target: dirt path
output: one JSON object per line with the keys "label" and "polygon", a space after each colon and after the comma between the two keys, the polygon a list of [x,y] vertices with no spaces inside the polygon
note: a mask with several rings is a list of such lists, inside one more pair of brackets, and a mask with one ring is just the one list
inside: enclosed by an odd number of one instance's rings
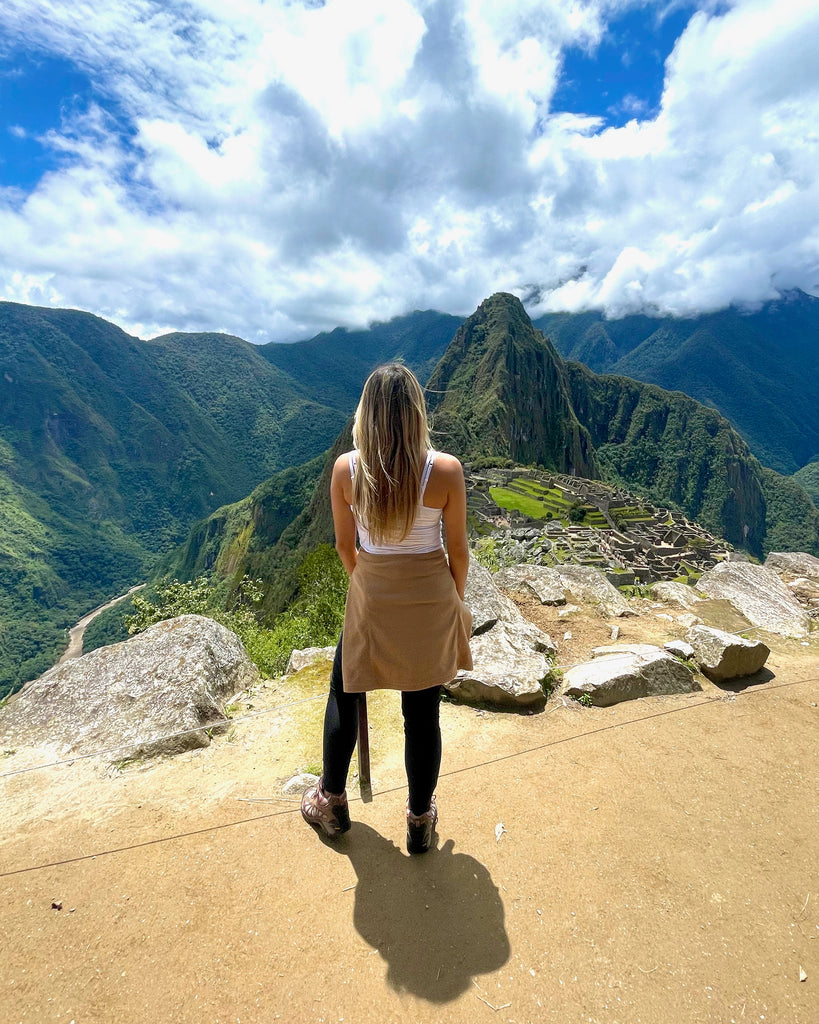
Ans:
{"label": "dirt path", "polygon": [[66,661],[81,656],[83,652],[83,641],[85,631],[90,623],[100,614],[124,600],[147,585],[143,583],[132,587],[126,593],[91,611],[81,618],[76,625],[69,630],[69,645],[59,660],[57,664],[61,664]]}
{"label": "dirt path", "polygon": [[[445,759],[438,792],[441,811],[439,848],[422,858],[408,858],[403,847],[404,784],[396,694],[371,697],[373,802],[352,804],[352,832],[332,846],[301,822],[296,799],[282,795],[282,781],[319,761],[322,706],[323,667],[258,690],[245,707],[272,713],[242,722],[205,750],[118,771],[87,762],[0,777],[0,930],[3,952],[0,998],[2,1024],[106,1024],[165,1021],[252,1024],[272,1022],[527,1022],[814,1024],[819,1020],[819,767],[819,637],[807,645],[775,640],[768,673],[733,694],[703,681],[703,692],[596,709],[552,702],[538,715],[501,715],[450,704],[442,707]],[[0,775],[49,758],[46,751],[21,751],[0,760]],[[611,624],[574,620],[573,637]],[[644,618],[623,621],[624,630],[650,632]]]}

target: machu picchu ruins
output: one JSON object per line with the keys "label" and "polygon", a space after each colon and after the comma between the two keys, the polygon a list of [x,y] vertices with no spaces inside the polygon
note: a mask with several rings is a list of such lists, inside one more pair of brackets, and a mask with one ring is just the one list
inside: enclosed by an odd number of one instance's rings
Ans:
{"label": "machu picchu ruins", "polygon": [[719,562],[737,557],[730,543],[716,538],[678,510],[654,506],[646,499],[601,481],[569,476],[532,467],[484,467],[466,465],[469,524],[479,551],[491,552],[500,567],[522,561],[550,566],[571,563],[599,567],[617,587],[649,585],[664,579],[695,583],[699,576]]}

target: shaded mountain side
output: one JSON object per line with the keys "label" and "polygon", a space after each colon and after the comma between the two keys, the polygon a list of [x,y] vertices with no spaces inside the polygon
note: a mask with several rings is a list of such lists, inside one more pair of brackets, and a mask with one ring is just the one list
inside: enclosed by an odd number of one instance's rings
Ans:
{"label": "shaded mountain side", "polygon": [[686,318],[634,316],[609,320],[599,312],[547,314],[534,322],[547,333],[563,356],[584,363],[596,372],[613,373],[660,385],[665,389],[682,391],[727,416],[763,462],[781,472],[792,473],[815,457],[819,442],[819,299],[796,291],[753,312],[732,308],[701,316]]}
{"label": "shaded mountain side", "polygon": [[259,347],[258,351],[265,358],[309,388],[325,402],[349,415],[357,402],[365,379],[376,365],[398,358],[403,359],[423,384],[428,377],[464,319],[435,311],[417,311],[406,316],[395,318],[386,323],[375,323],[366,330],[352,331],[342,328],[318,335],[311,339],[291,344],[270,344]]}
{"label": "shaded mountain side", "polygon": [[590,433],[606,477],[641,490],[656,503],[676,505],[714,534],[758,556],[777,549],[816,551],[819,546],[819,518],[806,493],[796,483],[762,466],[730,423],[715,410],[709,409],[685,395],[613,375],[597,375],[579,363],[567,363],[573,403],[578,416]]}
{"label": "shaded mountain side", "polygon": [[322,455],[302,465],[280,471],[265,481],[243,500],[223,507],[193,526],[185,543],[162,562],[159,571],[181,579],[188,579],[213,571],[238,586],[243,576],[268,556],[289,524],[300,515],[309,504],[327,457]]}
{"label": "shaded mountain side", "polygon": [[471,457],[502,456],[519,463],[535,463],[563,472],[595,477],[599,470],[588,433],[578,421],[572,408],[564,364],[550,342],[535,331],[520,301],[512,295],[499,293],[484,301],[460,328],[429,379],[427,390],[435,446]]}

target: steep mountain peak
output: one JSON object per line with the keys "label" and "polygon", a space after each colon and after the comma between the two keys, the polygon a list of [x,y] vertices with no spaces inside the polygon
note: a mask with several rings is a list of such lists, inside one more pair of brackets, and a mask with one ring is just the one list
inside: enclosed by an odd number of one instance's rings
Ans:
{"label": "steep mountain peak", "polygon": [[506,457],[521,464],[535,463],[567,473],[575,472],[584,476],[597,476],[596,458],[587,432],[579,423],[572,408],[563,361],[549,341],[535,330],[519,299],[509,293],[497,293],[485,300],[460,328],[426,385],[435,443],[452,449],[454,453]]}

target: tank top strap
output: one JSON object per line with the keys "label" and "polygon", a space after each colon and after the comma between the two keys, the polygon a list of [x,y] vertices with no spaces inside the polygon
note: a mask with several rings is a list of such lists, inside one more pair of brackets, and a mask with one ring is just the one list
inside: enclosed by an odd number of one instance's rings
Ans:
{"label": "tank top strap", "polygon": [[355,475],[355,471],[357,462],[357,451],[351,451],[348,456],[348,460],[350,472],[351,479],[353,479]]}
{"label": "tank top strap", "polygon": [[428,451],[424,469],[422,474],[421,485],[421,499],[422,501],[435,458],[436,452],[433,450]]}

